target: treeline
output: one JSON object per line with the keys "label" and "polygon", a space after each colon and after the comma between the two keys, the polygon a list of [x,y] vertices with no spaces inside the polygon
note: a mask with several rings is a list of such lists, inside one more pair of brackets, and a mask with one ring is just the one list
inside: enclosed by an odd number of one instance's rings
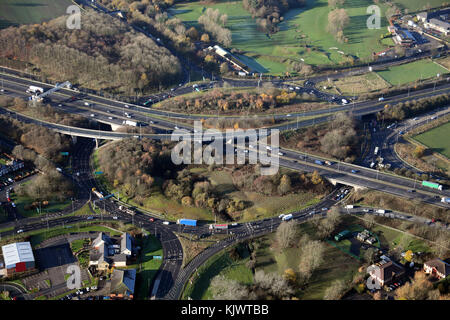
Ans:
{"label": "treeline", "polygon": [[[44,127],[33,124],[27,124],[11,118],[1,115],[0,116],[0,133],[5,136],[10,138],[18,144],[22,145],[15,148],[21,148],[30,149],[35,152],[24,154],[18,153],[14,154],[21,159],[25,160],[36,161],[35,164],[39,163],[45,159],[54,163],[62,163],[64,159],[60,152],[70,150],[70,138],[66,136],[62,135]],[[44,165],[37,165],[38,169],[42,169],[48,164],[41,163]],[[38,157],[39,153],[42,157]]]}
{"label": "treeline", "polygon": [[394,120],[399,121],[425,113],[435,109],[447,106],[450,102],[450,96],[448,93],[441,95],[403,102],[397,104],[393,106],[387,105],[385,106],[384,110],[377,113],[377,118],[380,120],[384,118],[384,120]]}
{"label": "treeline", "polygon": [[130,95],[163,85],[170,85],[179,79],[181,75],[181,67],[179,61],[165,48],[157,45],[153,40],[132,30],[123,22],[100,13],[89,11],[82,14],[82,25],[81,29],[68,30],[66,26],[66,15],[39,25],[26,25],[18,27],[11,27],[0,31],[0,56],[10,59],[26,61],[34,64],[34,71],[57,81],[70,81],[93,89],[110,91],[116,93],[124,93]]}
{"label": "treeline", "polygon": [[284,1],[276,0],[243,0],[243,7],[252,14],[252,16],[255,20],[261,31],[268,33],[275,33],[279,31],[278,24],[284,20],[283,14],[290,9],[304,6],[306,4],[306,0],[282,0]]}
{"label": "treeline", "polygon": [[0,116],[0,133],[18,143],[13,149],[12,154],[19,159],[32,164],[41,171],[42,175],[40,175],[28,183],[17,188],[18,195],[26,195],[36,201],[56,199],[60,201],[68,198],[74,195],[72,182],[56,170],[56,164],[64,162],[64,159],[60,152],[70,150],[70,138],[54,132],[46,128],[32,124],[27,124],[4,116]]}
{"label": "treeline", "polygon": [[[206,176],[192,172],[188,167],[180,165],[174,165],[171,159],[171,144],[158,142],[145,138],[141,140],[133,139],[127,139],[116,142],[101,148],[98,154],[99,165],[109,183],[116,188],[120,188],[122,194],[143,206],[146,198],[151,197],[154,192],[159,193],[170,199],[176,200],[184,206],[189,207],[205,208],[218,215],[224,220],[232,220],[238,213],[252,205],[250,202],[232,198],[217,191]],[[232,177],[234,188],[244,192],[256,192],[269,196],[283,195],[303,191],[322,194],[330,190],[331,185],[316,172],[309,174],[287,173],[278,173],[272,176],[261,176],[259,166],[242,165],[230,167],[226,170],[232,170]],[[207,170],[225,170],[224,167],[218,168],[211,164]]]}
{"label": "treeline", "polygon": [[211,8],[208,8],[203,15],[201,15],[198,19],[199,24],[201,24],[205,30],[213,36],[217,41],[225,46],[230,46],[232,41],[232,37],[230,29],[225,28],[228,18],[227,14],[223,14],[221,15],[218,9],[215,10]]}
{"label": "treeline", "polygon": [[88,119],[82,116],[75,114],[66,113],[61,111],[56,110],[49,105],[43,105],[42,103],[38,103],[28,102],[20,98],[13,98],[5,96],[1,96],[0,99],[0,107],[10,107],[17,111],[25,114],[31,117],[47,121],[70,126],[74,126],[84,128],[94,128]]}
{"label": "treeline", "polygon": [[283,132],[280,136],[280,142],[282,146],[293,147],[299,150],[320,153],[351,163],[356,159],[360,145],[360,138],[358,134],[358,130],[356,121],[351,115],[341,112],[335,115],[333,120],[325,124],[313,127],[304,128],[294,131]]}
{"label": "treeline", "polygon": [[259,112],[284,106],[294,103],[298,103],[308,101],[314,101],[313,96],[306,93],[299,95],[295,91],[290,92],[273,88],[260,93],[256,92],[231,92],[217,88],[197,97],[186,97],[180,96],[161,103],[161,108],[165,109],[180,110],[187,112],[215,112],[219,111],[227,113],[239,111],[242,112],[252,111]]}

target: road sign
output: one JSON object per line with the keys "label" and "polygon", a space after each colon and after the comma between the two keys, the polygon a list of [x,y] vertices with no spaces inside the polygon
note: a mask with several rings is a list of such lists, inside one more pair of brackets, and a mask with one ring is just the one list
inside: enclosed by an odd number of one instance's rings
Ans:
{"label": "road sign", "polygon": [[101,171],[96,171],[95,173],[96,175],[100,175],[104,173]]}
{"label": "road sign", "polygon": [[66,156],[70,155],[69,154],[69,152],[61,152],[61,155]]}
{"label": "road sign", "polygon": [[161,260],[162,258],[162,256],[153,256],[153,259],[157,259]]}

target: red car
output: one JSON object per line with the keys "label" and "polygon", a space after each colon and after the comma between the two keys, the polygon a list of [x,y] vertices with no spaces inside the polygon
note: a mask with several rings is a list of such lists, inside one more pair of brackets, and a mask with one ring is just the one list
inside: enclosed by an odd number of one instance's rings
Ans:
{"label": "red car", "polygon": [[7,198],[8,202],[11,202],[11,199],[9,197]]}
{"label": "red car", "polygon": [[152,222],[154,222],[154,218],[152,218],[148,219]]}
{"label": "red car", "polygon": [[434,222],[435,224],[436,220],[434,218],[431,220],[433,224]]}

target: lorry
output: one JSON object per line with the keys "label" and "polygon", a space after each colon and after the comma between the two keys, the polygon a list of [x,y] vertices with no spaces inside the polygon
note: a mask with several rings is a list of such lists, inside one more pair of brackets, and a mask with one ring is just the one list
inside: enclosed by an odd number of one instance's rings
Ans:
{"label": "lorry", "polygon": [[228,224],[210,224],[209,227],[210,230],[214,229],[217,230],[224,230],[228,229]]}
{"label": "lorry", "polygon": [[102,193],[98,192],[95,187],[93,189],[92,187],[92,192],[100,199],[102,199],[104,197]]}
{"label": "lorry", "polygon": [[288,221],[292,219],[293,217],[293,215],[291,214],[289,214],[282,217],[283,222],[284,221]]}
{"label": "lorry", "polygon": [[119,210],[123,211],[128,214],[132,215],[136,214],[134,213],[136,212],[128,208],[121,205],[119,206]]}
{"label": "lorry", "polygon": [[137,126],[137,122],[129,120],[124,120],[123,123],[123,125],[127,125],[136,127]]}
{"label": "lorry", "polygon": [[29,88],[25,91],[28,93],[32,93],[34,94],[38,93],[38,92],[42,94],[44,91],[44,89],[40,87],[34,86],[29,86]]}
{"label": "lorry", "polygon": [[346,205],[345,208],[348,209],[353,209],[354,207],[354,205]]}
{"label": "lorry", "polygon": [[178,219],[177,222],[177,224],[184,225],[192,226],[196,226],[197,224],[197,220],[189,219]]}
{"label": "lorry", "polygon": [[56,170],[61,173],[62,173],[62,169],[58,167],[57,166]]}
{"label": "lorry", "polygon": [[437,189],[442,191],[442,185],[439,185],[439,184],[427,181],[423,181],[422,184],[422,186],[425,186],[430,188]]}
{"label": "lorry", "polygon": [[379,209],[375,212],[379,213],[383,213],[382,214],[386,213],[386,210],[382,209]]}
{"label": "lorry", "polygon": [[442,197],[441,202],[446,203],[450,203],[450,198],[448,197]]}
{"label": "lorry", "polygon": [[315,160],[314,163],[319,165],[323,165],[323,162],[319,160]]}
{"label": "lorry", "polygon": [[343,105],[348,104],[348,101],[346,99],[342,99],[342,103]]}
{"label": "lorry", "polygon": [[370,167],[371,168],[373,168],[375,166],[375,162],[371,162]]}

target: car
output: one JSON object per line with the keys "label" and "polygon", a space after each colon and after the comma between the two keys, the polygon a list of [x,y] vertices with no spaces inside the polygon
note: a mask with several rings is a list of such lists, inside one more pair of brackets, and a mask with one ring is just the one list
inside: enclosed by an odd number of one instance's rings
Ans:
{"label": "car", "polygon": [[97,290],[97,286],[91,286],[91,288],[89,289],[93,290]]}
{"label": "car", "polygon": [[10,202],[11,202],[11,200],[8,196],[7,201]]}
{"label": "car", "polygon": [[415,192],[417,191],[413,189],[409,189],[408,192],[411,193]]}
{"label": "car", "polygon": [[126,108],[131,108],[126,104],[123,106]]}
{"label": "car", "polygon": [[88,102],[84,102],[85,107],[86,106],[90,106],[90,105]]}
{"label": "car", "polygon": [[416,117],[412,119],[414,120],[412,121],[416,121],[420,118]]}
{"label": "car", "polygon": [[11,205],[12,207],[16,208],[16,206],[14,202],[12,202]]}
{"label": "car", "polygon": [[113,120],[114,118],[110,116],[108,118],[109,120]]}
{"label": "car", "polygon": [[291,117],[291,114],[287,114],[286,117]]}
{"label": "car", "polygon": [[95,114],[90,114],[90,117],[95,117]]}
{"label": "car", "polygon": [[329,209],[325,207],[320,210],[324,211],[327,211]]}
{"label": "car", "polygon": [[180,128],[177,126],[175,126],[174,129],[178,130]]}
{"label": "car", "polygon": [[117,216],[113,216],[114,221],[115,220],[118,220],[118,217]]}
{"label": "car", "polygon": [[62,104],[58,104],[58,107],[62,107]]}
{"label": "car", "polygon": [[149,221],[154,222],[154,218],[150,218]]}
{"label": "car", "polygon": [[399,135],[403,135],[404,133],[404,131],[400,131],[399,134]]}
{"label": "car", "polygon": [[285,215],[286,214],[280,214],[278,218],[282,219]]}
{"label": "car", "polygon": [[356,170],[352,169],[351,172],[354,173],[358,173],[359,171],[360,170]]}
{"label": "car", "polygon": [[87,216],[87,220],[92,220],[93,218],[93,216],[89,216],[88,218]]}
{"label": "car", "polygon": [[384,101],[386,99],[383,97],[381,97],[377,100],[380,101]]}
{"label": "car", "polygon": [[22,233],[25,231],[23,229],[19,229],[18,231],[17,229],[17,234]]}
{"label": "car", "polygon": [[437,119],[437,116],[434,116],[429,119],[433,120]]}

